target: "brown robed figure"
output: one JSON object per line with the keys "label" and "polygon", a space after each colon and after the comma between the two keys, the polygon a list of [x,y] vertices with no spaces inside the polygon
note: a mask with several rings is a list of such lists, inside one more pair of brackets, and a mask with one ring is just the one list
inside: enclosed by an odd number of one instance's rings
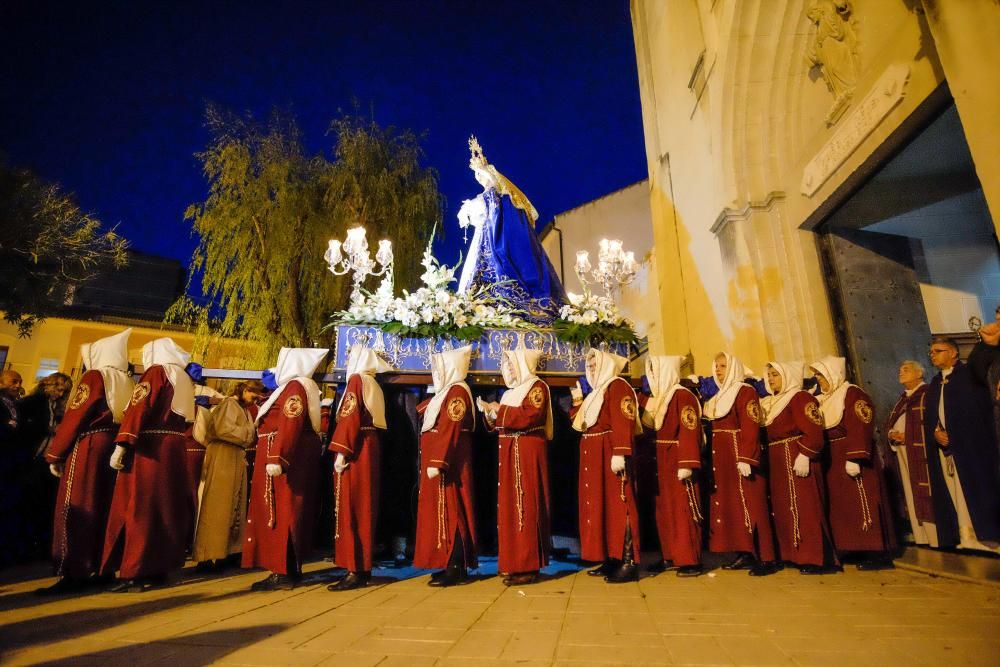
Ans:
{"label": "brown robed figure", "polygon": [[889,551],[895,546],[887,497],[883,494],[882,467],[874,450],[874,409],[870,398],[862,389],[846,381],[846,360],[841,357],[826,357],[811,364],[822,392],[819,398],[830,456],[826,479],[829,504],[829,520],[835,547],[838,552],[867,552],[867,558],[857,568],[865,570],[892,568]]}
{"label": "brown robed figure", "polygon": [[135,383],[128,373],[127,344],[131,328],[120,333],[82,346],[81,356],[85,371],[72,394],[65,414],[45,454],[51,470],[60,477],[54,516],[52,556],[59,582],[38,594],[55,594],[77,588],[100,569],[106,529],[117,472],[108,465],[114,446],[114,440]]}
{"label": "brown robed figure", "polygon": [[713,484],[710,494],[710,525],[709,548],[712,552],[738,552],[736,559],[723,567],[727,569],[748,569],[751,576],[765,576],[776,572],[774,540],[767,497],[767,481],[761,470],[760,427],[763,417],[756,391],[742,380],[748,375],[741,361],[726,353],[720,353],[714,361],[713,375],[720,391],[705,403],[704,414],[710,420],[712,437],[711,445]]}
{"label": "brown robed figure", "polygon": [[781,363],[771,361],[766,368],[769,395],[761,401],[765,417],[771,503],[780,558],[799,566],[801,574],[822,574],[836,571],[839,565],[835,556],[825,513],[822,468],[820,457],[824,445],[823,421],[818,402],[812,395],[802,389],[804,368],[802,363],[790,362]]}
{"label": "brown robed figure", "polygon": [[655,429],[657,471],[656,524],[661,547],[662,562],[654,569],[661,570],[671,563],[678,568],[677,576],[697,576],[702,572],[701,558],[702,527],[704,520],[701,509],[701,497],[695,472],[701,468],[700,449],[702,441],[701,412],[697,397],[689,390],[680,385],[680,371],[683,356],[651,356],[646,360],[646,374],[651,394],[639,394],[643,425]]}
{"label": "brown robed figure", "polygon": [[103,554],[102,573],[109,576],[118,570],[121,583],[111,590],[118,592],[142,590],[152,584],[162,583],[169,572],[183,566],[189,538],[192,534],[195,509],[189,489],[185,433],[194,416],[193,382],[183,370],[190,357],[169,338],[160,338],[143,346],[144,372],[133,392],[115,440],[116,448],[111,460],[111,466],[119,468],[107,528]]}
{"label": "brown robed figure", "polygon": [[503,352],[501,370],[508,389],[498,403],[487,404],[485,412],[487,427],[499,433],[498,504],[498,571],[505,575],[505,585],[523,585],[536,582],[539,570],[547,564],[551,541],[549,519],[549,488],[547,454],[547,443],[553,433],[551,401],[548,385],[537,377],[535,370],[541,354],[538,350],[516,349]]}
{"label": "brown robed figure", "polygon": [[381,447],[380,432],[386,429],[384,395],[375,378],[376,372],[389,370],[373,350],[357,344],[350,351],[347,366],[348,382],[337,411],[337,422],[328,449],[335,454],[334,473],[334,554],[336,563],[348,570],[348,575],[336,583],[328,586],[328,590],[348,590],[365,586],[369,581],[372,567],[380,485]]}
{"label": "brown robed figure", "polygon": [[251,590],[285,590],[294,588],[301,575],[301,564],[311,549],[316,490],[322,449],[320,438],[320,391],[311,376],[327,353],[325,349],[281,348],[274,375],[279,386],[261,407],[257,419],[257,445],[242,560],[243,568],[264,567],[272,572],[267,578],[252,585]]}
{"label": "brown robed figure", "polygon": [[634,436],[641,431],[636,396],[630,384],[618,375],[625,367],[627,360],[617,355],[593,349],[587,353],[586,366],[587,382],[594,388],[584,399],[578,387],[573,390],[574,404],[570,412],[575,430],[581,432],[579,474],[579,520],[581,559],[589,561],[601,561],[602,565],[588,572],[594,576],[603,576],[610,584],[638,580],[638,560],[641,553],[638,515],[633,476],[630,465]]}
{"label": "brown robed figure", "polygon": [[432,355],[431,364],[435,395],[417,406],[417,412],[423,416],[420,440],[420,461],[421,471],[417,515],[416,541],[413,562],[414,567],[429,569],[445,569],[432,575],[431,585],[447,587],[467,580],[467,568],[477,566],[477,557],[471,437],[475,424],[471,393],[465,381],[472,350],[469,346]]}

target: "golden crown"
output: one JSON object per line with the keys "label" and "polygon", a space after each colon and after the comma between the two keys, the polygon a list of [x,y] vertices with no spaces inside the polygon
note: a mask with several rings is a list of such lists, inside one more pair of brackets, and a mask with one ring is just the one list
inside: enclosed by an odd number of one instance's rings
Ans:
{"label": "golden crown", "polygon": [[470,159],[470,167],[483,169],[490,164],[489,163],[485,156],[476,136],[472,134],[468,142],[471,156]]}

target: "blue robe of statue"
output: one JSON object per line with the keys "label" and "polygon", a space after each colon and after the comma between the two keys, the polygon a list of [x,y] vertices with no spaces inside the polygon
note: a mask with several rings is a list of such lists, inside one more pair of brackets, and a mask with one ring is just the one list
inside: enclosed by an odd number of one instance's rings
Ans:
{"label": "blue robe of statue", "polygon": [[492,186],[482,194],[487,212],[481,231],[476,234],[478,245],[470,251],[469,260],[475,262],[471,282],[467,290],[472,291],[484,285],[491,285],[507,281],[493,290],[496,295],[509,299],[513,306],[526,312],[524,319],[539,325],[548,325],[557,316],[562,305],[567,302],[566,293],[548,257],[545,253],[526,213],[514,205],[509,197],[502,195]]}

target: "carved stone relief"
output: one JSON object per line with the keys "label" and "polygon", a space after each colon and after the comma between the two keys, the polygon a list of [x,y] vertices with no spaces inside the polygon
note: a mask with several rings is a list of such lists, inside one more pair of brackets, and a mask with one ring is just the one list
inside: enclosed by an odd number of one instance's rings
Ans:
{"label": "carved stone relief", "polygon": [[813,25],[812,38],[806,56],[810,69],[819,73],[834,97],[834,103],[826,117],[826,123],[833,126],[851,103],[857,81],[859,68],[859,45],[856,22],[850,0],[812,0],[807,11],[807,17]]}

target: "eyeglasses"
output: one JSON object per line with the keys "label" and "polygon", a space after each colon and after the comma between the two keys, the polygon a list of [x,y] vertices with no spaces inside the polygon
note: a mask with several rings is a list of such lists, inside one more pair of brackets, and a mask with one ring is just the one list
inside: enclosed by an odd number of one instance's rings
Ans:
{"label": "eyeglasses", "polygon": [[929,352],[930,355],[939,354],[945,353],[951,351],[951,348],[936,348],[938,349],[931,348]]}

